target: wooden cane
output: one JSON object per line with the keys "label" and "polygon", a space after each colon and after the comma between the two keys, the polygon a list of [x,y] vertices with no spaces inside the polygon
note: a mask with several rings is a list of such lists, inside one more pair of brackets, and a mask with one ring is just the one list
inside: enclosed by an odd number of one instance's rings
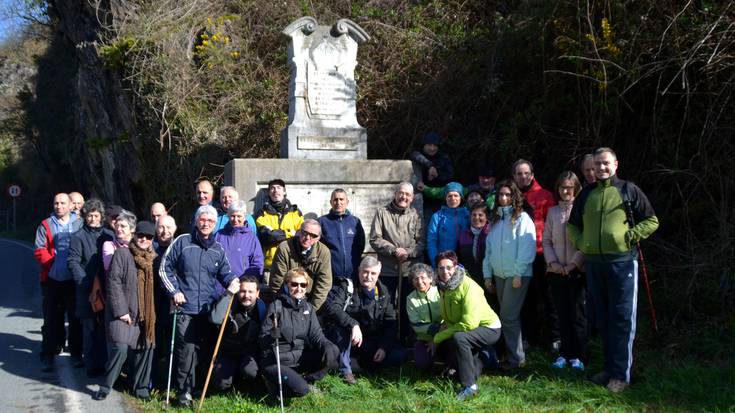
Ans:
{"label": "wooden cane", "polygon": [[233,294],[230,300],[223,320],[220,328],[218,337],[210,364],[205,382],[197,410],[195,411],[200,412],[203,405],[208,386],[216,359],[219,348],[223,335],[230,313],[231,307],[233,303],[235,298],[235,294]]}

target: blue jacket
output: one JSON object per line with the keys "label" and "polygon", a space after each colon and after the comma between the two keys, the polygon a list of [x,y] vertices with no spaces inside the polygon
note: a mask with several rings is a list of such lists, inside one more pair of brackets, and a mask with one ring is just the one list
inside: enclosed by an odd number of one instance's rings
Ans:
{"label": "blue jacket", "polygon": [[214,299],[218,296],[215,285],[219,282],[225,289],[236,276],[231,270],[225,251],[221,245],[211,236],[207,241],[199,238],[197,231],[191,233],[182,235],[176,238],[169,247],[161,261],[159,276],[168,295],[172,297],[178,292],[182,292],[187,300],[181,308],[185,314],[194,315],[209,312]]}
{"label": "blue jacket", "polygon": [[224,228],[215,235],[215,240],[221,244],[225,251],[229,262],[231,271],[235,276],[240,277],[243,275],[251,275],[257,277],[261,282],[264,264],[264,258],[260,242],[254,232],[252,227],[248,224],[238,227],[234,227],[228,223]]}
{"label": "blue jacket", "polygon": [[445,205],[438,211],[432,215],[427,231],[427,251],[431,266],[435,266],[435,258],[438,253],[448,250],[457,251],[460,235],[469,228],[470,222],[470,214],[466,207],[450,208]]}
{"label": "blue jacket", "polygon": [[518,275],[526,277],[532,277],[532,265],[536,256],[536,229],[533,221],[527,213],[522,212],[514,224],[511,224],[512,207],[500,207],[497,212],[500,216],[500,220],[491,224],[491,228],[486,240],[485,258],[483,262],[483,274],[486,279],[493,277],[509,278]]}
{"label": "blue jacket", "polygon": [[331,264],[333,277],[346,277],[351,278],[355,276],[365,247],[365,233],[361,223],[360,219],[350,214],[349,209],[345,214],[339,215],[332,211],[328,214],[323,216],[318,219],[322,229],[322,233],[321,242],[327,246],[331,254]]}

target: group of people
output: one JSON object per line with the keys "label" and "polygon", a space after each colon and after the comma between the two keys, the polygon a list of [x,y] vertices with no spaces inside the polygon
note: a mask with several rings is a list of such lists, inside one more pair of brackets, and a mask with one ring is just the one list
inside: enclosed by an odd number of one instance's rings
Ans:
{"label": "group of people", "polygon": [[[591,379],[617,393],[629,385],[636,317],[637,267],[635,243],[651,235],[659,225],[649,201],[638,187],[615,176],[618,164],[614,150],[601,147],[583,161],[584,188],[573,171],[560,173],[552,194],[536,182],[531,162],[521,159],[514,164],[511,179],[496,183],[492,169],[480,169],[477,183],[466,188],[452,179],[451,163],[438,152],[438,136],[428,134],[421,152],[411,156],[425,172],[417,185],[427,200],[442,192],[445,204],[425,219],[412,205],[415,187],[409,182],[398,183],[391,202],[377,209],[367,236],[360,219],[350,212],[347,191],[338,188],[331,193],[329,214],[308,220],[287,197],[285,181],[275,178],[268,183],[265,206],[250,216],[235,187],[223,186],[216,204],[213,185],[207,180],[196,183],[197,209],[190,224],[176,237],[177,225],[161,202],[150,206],[150,220],[139,221],[132,212],[93,198],[74,205],[71,194],[56,194],[53,214],[37,227],[35,255],[42,267],[43,317],[41,359],[43,371],[54,371],[54,358],[67,342],[73,365],[100,379],[96,399],[105,399],[127,363],[127,382],[135,396],[149,400],[152,386],[162,386],[169,355],[175,365],[170,377],[181,405],[190,405],[203,376],[200,367],[213,363],[212,384],[221,390],[262,378],[270,395],[299,396],[318,390],[313,384],[335,368],[347,384],[356,384],[356,375],[412,360],[423,371],[434,372],[438,364],[462,385],[456,396],[461,400],[478,394],[477,378],[490,363],[511,371],[525,366],[526,337],[548,328],[551,342],[559,341],[559,355],[551,367],[584,370],[587,359],[587,301],[604,346],[604,369]],[[222,341],[215,344],[218,327],[223,327]],[[366,240],[375,254],[366,253]]]}

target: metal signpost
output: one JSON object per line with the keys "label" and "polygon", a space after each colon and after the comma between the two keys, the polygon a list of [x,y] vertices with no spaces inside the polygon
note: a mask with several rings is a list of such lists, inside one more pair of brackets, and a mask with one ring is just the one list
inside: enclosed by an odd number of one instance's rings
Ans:
{"label": "metal signpost", "polygon": [[7,189],[7,193],[12,199],[12,225],[13,231],[17,231],[16,222],[16,199],[21,195],[22,191],[20,186],[16,184],[11,184]]}

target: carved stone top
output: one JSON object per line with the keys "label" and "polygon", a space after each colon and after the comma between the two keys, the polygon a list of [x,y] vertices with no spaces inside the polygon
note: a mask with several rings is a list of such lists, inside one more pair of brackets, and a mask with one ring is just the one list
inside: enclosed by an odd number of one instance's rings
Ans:
{"label": "carved stone top", "polygon": [[281,156],[290,158],[315,159],[367,159],[366,143],[367,137],[365,129],[357,123],[356,112],[357,88],[354,73],[357,62],[358,45],[371,38],[359,25],[348,19],[340,19],[331,26],[319,25],[315,19],[307,16],[298,19],[287,26],[282,32],[291,38],[288,50],[291,78],[289,86],[289,122],[281,137]]}

